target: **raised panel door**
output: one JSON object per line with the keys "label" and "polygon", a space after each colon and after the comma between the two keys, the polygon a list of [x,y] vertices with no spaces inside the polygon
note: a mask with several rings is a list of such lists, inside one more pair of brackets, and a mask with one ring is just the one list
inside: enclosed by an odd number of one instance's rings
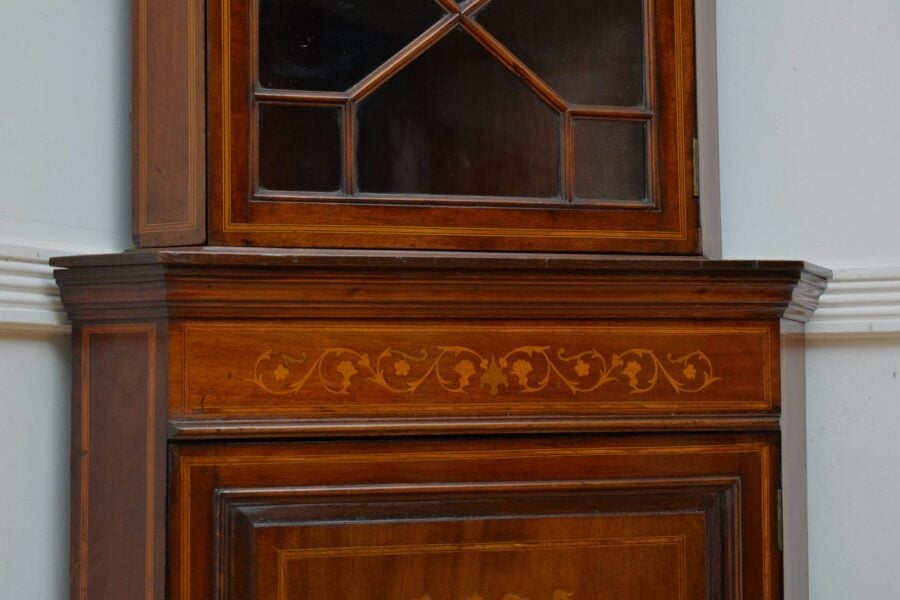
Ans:
{"label": "raised panel door", "polygon": [[512,438],[258,444],[197,444],[176,446],[171,457],[174,478],[170,548],[170,594],[182,600],[205,599],[478,600],[666,599],[689,600],[754,598],[772,600],[778,597],[780,554],[776,547],[775,491],[777,447],[771,434],[738,435],[611,435],[600,437]]}

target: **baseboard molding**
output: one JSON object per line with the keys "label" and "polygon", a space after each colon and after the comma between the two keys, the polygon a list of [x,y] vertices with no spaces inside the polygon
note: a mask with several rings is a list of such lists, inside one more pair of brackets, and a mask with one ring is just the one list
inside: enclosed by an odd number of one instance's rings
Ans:
{"label": "baseboard molding", "polygon": [[56,256],[110,252],[103,249],[56,244],[0,237],[0,332],[30,332],[67,334],[71,329],[59,297],[59,292],[52,275],[53,270],[48,263],[49,259]]}
{"label": "baseboard molding", "polygon": [[814,336],[852,336],[893,335],[900,334],[900,266],[883,267],[862,267],[838,269],[834,270],[834,277],[820,301],[820,305],[807,328],[807,334]]}
{"label": "baseboard molding", "polygon": [[[53,256],[108,252],[116,250],[37,243],[0,237],[0,331],[29,331],[66,333],[70,330],[48,262]],[[859,336],[900,334],[900,266],[894,267],[870,267],[837,269],[807,329],[808,334],[814,336]]]}

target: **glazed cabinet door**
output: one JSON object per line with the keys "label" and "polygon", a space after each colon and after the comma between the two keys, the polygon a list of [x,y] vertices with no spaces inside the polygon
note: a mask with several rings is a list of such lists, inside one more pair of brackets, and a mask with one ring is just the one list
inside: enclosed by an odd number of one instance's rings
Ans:
{"label": "glazed cabinet door", "polygon": [[776,444],[769,434],[740,435],[617,435],[586,437],[243,444],[193,444],[173,447],[170,458],[173,481],[169,571],[170,598],[182,600],[600,600],[777,599],[781,559],[775,543]]}
{"label": "glazed cabinet door", "polygon": [[208,72],[210,244],[327,247],[698,253],[693,177],[695,119],[693,0],[467,0],[425,0],[336,2],[320,0],[210,0],[207,13]]}

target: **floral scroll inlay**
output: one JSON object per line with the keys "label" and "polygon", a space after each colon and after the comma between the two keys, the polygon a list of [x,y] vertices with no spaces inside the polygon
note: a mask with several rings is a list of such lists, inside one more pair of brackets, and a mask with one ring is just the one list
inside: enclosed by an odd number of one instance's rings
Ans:
{"label": "floral scroll inlay", "polygon": [[520,386],[524,387],[528,385],[528,376],[533,370],[532,364],[528,360],[519,359],[521,360],[516,360],[513,366],[513,373],[517,376]]}
{"label": "floral scroll inlay", "polygon": [[587,377],[590,373],[590,365],[580,358],[576,363],[574,369],[576,374],[580,377]]}
{"label": "floral scroll inlay", "polygon": [[296,395],[313,381],[332,394],[348,395],[355,389],[371,384],[396,394],[414,394],[424,386],[433,390],[437,386],[447,392],[465,394],[485,391],[492,396],[510,393],[528,394],[557,389],[566,390],[573,395],[593,392],[601,387],[618,383],[627,385],[631,394],[647,393],[661,385],[669,386],[677,394],[698,392],[722,379],[713,375],[713,366],[708,356],[698,349],[682,356],[667,354],[662,358],[652,349],[633,348],[606,357],[595,349],[572,353],[563,348],[553,352],[549,346],[520,346],[502,355],[483,355],[472,348],[461,346],[440,346],[430,353],[424,348],[413,354],[389,347],[372,359],[369,354],[347,348],[326,348],[313,359],[305,353],[295,356],[269,349],[257,358],[252,378],[245,380],[274,395]]}

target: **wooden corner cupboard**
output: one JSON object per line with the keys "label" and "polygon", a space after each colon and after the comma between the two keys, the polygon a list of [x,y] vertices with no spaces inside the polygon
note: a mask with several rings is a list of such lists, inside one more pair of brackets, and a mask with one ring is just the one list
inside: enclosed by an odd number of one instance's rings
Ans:
{"label": "wooden corner cupboard", "polygon": [[62,299],[73,321],[72,600],[773,600],[806,598],[803,329],[824,287],[829,272],[801,262],[713,261],[715,232],[715,121],[701,109],[715,100],[709,30],[714,22],[711,1],[658,0],[134,0],[134,233],[138,249],[120,254],[54,259]]}

